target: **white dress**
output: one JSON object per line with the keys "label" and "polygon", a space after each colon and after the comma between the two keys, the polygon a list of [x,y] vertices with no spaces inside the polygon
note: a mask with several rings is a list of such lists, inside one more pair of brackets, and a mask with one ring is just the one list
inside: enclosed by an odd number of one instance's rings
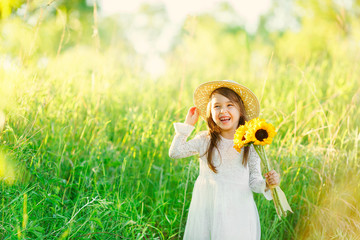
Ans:
{"label": "white dress", "polygon": [[203,155],[206,151],[209,145],[210,138],[206,131],[198,133],[193,139],[186,141],[195,127],[184,123],[174,123],[175,135],[169,150],[169,156],[172,158],[182,158],[194,155],[199,153],[200,172],[193,189],[192,197],[188,213],[184,236],[184,240],[260,240],[261,231],[258,211],[253,198],[253,192],[262,193],[267,200],[272,200],[271,191],[265,191],[266,185],[265,179],[261,176],[260,161],[261,161],[254,148],[251,146],[248,158],[248,169],[242,165],[243,151],[239,154],[233,147],[233,140],[227,139],[222,137],[218,147],[221,154],[222,161],[216,148],[213,154],[213,163],[219,173],[215,173],[207,166],[207,154]]}

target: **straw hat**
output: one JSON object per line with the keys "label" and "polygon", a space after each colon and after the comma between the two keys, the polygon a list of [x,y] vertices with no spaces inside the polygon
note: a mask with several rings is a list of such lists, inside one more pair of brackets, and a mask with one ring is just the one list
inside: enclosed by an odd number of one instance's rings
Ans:
{"label": "straw hat", "polygon": [[237,83],[237,82],[230,80],[221,80],[219,81],[215,81],[207,82],[202,84],[195,90],[194,95],[194,104],[198,109],[203,120],[206,120],[206,115],[207,105],[210,99],[210,94],[216,89],[221,87],[225,87],[229,88],[233,90],[240,96],[244,103],[247,114],[248,114],[249,120],[255,118],[259,116],[260,109],[260,105],[258,100],[254,93],[250,90],[244,86]]}

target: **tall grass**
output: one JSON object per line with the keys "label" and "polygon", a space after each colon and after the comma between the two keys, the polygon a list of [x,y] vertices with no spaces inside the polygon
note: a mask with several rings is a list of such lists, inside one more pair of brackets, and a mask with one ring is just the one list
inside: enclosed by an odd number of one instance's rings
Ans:
{"label": "tall grass", "polygon": [[[184,121],[187,110],[192,104],[192,94],[196,86],[206,81],[229,78],[248,86],[261,100],[261,116],[274,124],[278,132],[273,144],[266,149],[275,169],[281,174],[281,185],[294,212],[279,222],[272,202],[258,194],[254,194],[261,221],[262,239],[357,239],[360,233],[359,204],[360,200],[359,145],[359,66],[356,61],[359,51],[351,53],[345,49],[336,56],[309,56],[304,61],[292,62],[275,55],[271,62],[272,48],[264,45],[261,56],[266,58],[266,64],[248,63],[254,55],[252,48],[241,50],[246,56],[239,54],[235,56],[219,49],[202,62],[195,63],[198,53],[191,51],[194,46],[200,47],[193,36],[168,58],[170,65],[168,72],[162,78],[151,79],[134,65],[125,65],[119,57],[119,52],[114,47],[100,53],[90,48],[76,47],[50,59],[45,67],[32,64],[0,69],[1,98],[2,110],[6,116],[6,124],[0,135],[0,142],[7,159],[16,165],[16,182],[11,185],[2,180],[0,188],[0,239],[181,239],[184,229],[193,186],[198,173],[198,161],[196,157],[175,160],[168,158],[168,150],[174,134],[173,122]],[[198,131],[205,129],[205,122],[199,122],[192,136]],[[348,53],[349,57],[337,62],[338,55]]]}

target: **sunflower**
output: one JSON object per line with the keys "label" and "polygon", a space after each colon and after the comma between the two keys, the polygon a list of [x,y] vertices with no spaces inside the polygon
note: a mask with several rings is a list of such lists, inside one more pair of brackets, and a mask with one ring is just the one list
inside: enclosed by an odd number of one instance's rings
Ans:
{"label": "sunflower", "polygon": [[[234,148],[239,152],[241,152],[241,148],[248,145],[252,144],[256,152],[260,158],[266,172],[269,172],[271,168],[269,161],[266,156],[264,149],[264,145],[272,143],[273,138],[276,134],[274,126],[268,123],[266,123],[264,119],[255,118],[245,122],[245,125],[241,125],[236,131],[234,137]],[[279,218],[287,216],[287,211],[293,212],[290,206],[287,201],[286,197],[284,193],[279,186],[270,189],[273,200],[275,206],[276,212]]]}
{"label": "sunflower", "polygon": [[267,144],[271,144],[273,137],[277,134],[273,125],[265,122],[265,120],[259,118],[255,118],[248,122],[249,127],[247,132],[245,138],[252,142],[253,142],[254,145],[261,145],[263,146]]}
{"label": "sunflower", "polygon": [[241,152],[241,148],[243,147],[250,142],[247,138],[246,140],[246,134],[248,130],[248,124],[244,124],[246,125],[241,125],[236,131],[234,137],[234,147],[239,153]]}

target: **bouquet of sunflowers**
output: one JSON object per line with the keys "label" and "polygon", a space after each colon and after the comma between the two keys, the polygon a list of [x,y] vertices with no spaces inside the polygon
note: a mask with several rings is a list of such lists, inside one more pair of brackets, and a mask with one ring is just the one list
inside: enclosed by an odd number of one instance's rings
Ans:
{"label": "bouquet of sunflowers", "polygon": [[[245,146],[252,144],[255,150],[258,154],[264,167],[266,172],[269,172],[271,169],[270,164],[268,160],[263,146],[271,143],[273,138],[276,134],[274,126],[270,124],[265,122],[265,120],[259,118],[255,118],[251,120],[246,122],[245,121],[245,125],[241,125],[236,131],[234,138],[234,148],[239,152],[241,152],[241,148]],[[285,195],[279,186],[274,187],[276,188],[270,188],[274,203],[277,214],[279,218],[286,216],[286,211],[292,212],[292,210],[288,203]]]}

